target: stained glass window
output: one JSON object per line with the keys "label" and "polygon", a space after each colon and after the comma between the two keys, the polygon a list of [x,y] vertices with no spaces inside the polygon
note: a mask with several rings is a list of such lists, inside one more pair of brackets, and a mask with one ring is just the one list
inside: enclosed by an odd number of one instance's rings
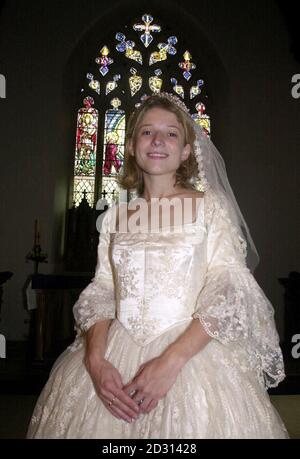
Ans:
{"label": "stained glass window", "polygon": [[112,109],[107,110],[105,114],[104,137],[102,176],[102,195],[107,201],[110,206],[114,201],[118,201],[119,189],[118,185],[116,181],[116,177],[123,164],[125,136],[125,112],[119,108],[121,103],[119,99],[116,98],[111,101]]}
{"label": "stained glass window", "polygon": [[92,208],[94,201],[95,173],[97,144],[98,122],[98,110],[93,107],[94,101],[92,97],[86,97],[83,102],[85,106],[78,111],[77,121],[76,142],[75,162],[74,173],[74,185],[73,200],[76,206],[78,206],[84,196],[84,191],[87,200]]}
{"label": "stained glass window", "polygon": [[141,76],[137,74],[137,70],[136,69],[132,67],[130,70],[131,74],[132,74],[129,78],[129,84],[131,95],[132,96],[133,96],[141,89],[143,81]]}
{"label": "stained glass window", "polygon": [[196,103],[197,114],[192,115],[192,116],[196,123],[200,125],[204,130],[207,134],[209,137],[211,132],[210,124],[210,120],[209,116],[205,113],[206,108],[204,104],[202,103],[198,103],[197,105]]}
{"label": "stained glass window", "polygon": [[[145,14],[140,18],[133,20],[131,25],[126,24],[109,37],[107,43],[100,43],[97,55],[93,57],[91,66],[87,70],[82,92],[85,106],[78,111],[73,199],[77,207],[85,193],[90,206],[95,206],[99,199],[105,198],[109,204],[119,201],[120,191],[116,179],[123,165],[126,118],[141,102],[144,96],[163,91],[176,94],[184,101],[193,117],[206,131],[210,136],[211,124],[209,115],[210,101],[206,92],[206,85],[202,75],[201,62],[197,62],[196,52],[201,57],[200,49],[187,49],[186,44],[181,42],[179,29],[177,35],[164,30],[158,18],[154,18],[149,14]],[[128,193],[127,198],[131,197],[133,193]]]}

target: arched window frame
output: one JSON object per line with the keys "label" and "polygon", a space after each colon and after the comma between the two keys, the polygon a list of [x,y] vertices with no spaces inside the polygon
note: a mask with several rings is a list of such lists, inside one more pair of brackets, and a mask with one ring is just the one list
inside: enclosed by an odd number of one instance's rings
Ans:
{"label": "arched window frame", "polygon": [[[105,123],[106,113],[115,111],[115,116],[121,110],[124,114],[125,120],[122,128],[125,133],[126,120],[129,115],[140,102],[142,97],[157,91],[162,91],[179,95],[186,104],[195,120],[201,124],[210,136],[210,118],[207,112],[209,101],[207,94],[207,86],[201,77],[201,69],[199,64],[193,61],[192,52],[186,49],[186,43],[181,44],[181,39],[176,36],[149,15],[145,14],[142,19],[136,18],[131,24],[119,29],[113,37],[99,48],[99,55],[95,57],[94,62],[86,73],[81,93],[83,101],[88,97],[92,97],[94,101],[94,109],[99,112],[98,127],[98,142],[96,159],[93,196],[88,196],[88,201],[91,207],[95,206],[99,199],[105,199],[109,205],[113,202],[118,202],[120,190],[115,184],[115,178],[123,163],[124,147],[124,135],[118,136],[118,142],[113,147],[108,146],[111,142],[107,136],[110,132]],[[73,203],[76,207],[80,201],[79,196],[74,197],[73,190]],[[108,190],[108,183],[115,185]],[[152,90],[148,87],[151,80]],[[87,194],[82,190],[82,197]],[[76,141],[76,152],[78,152],[78,146]],[[110,161],[113,165],[107,168]]]}

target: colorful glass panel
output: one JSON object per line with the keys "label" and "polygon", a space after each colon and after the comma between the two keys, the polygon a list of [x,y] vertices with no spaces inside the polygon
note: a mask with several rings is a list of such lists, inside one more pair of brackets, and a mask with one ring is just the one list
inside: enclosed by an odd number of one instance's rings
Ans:
{"label": "colorful glass panel", "polygon": [[118,85],[117,80],[118,82],[121,78],[121,75],[119,74],[116,75],[115,74],[112,81],[108,81],[106,85],[106,95],[108,94],[118,87]]}
{"label": "colorful glass panel", "polygon": [[184,90],[183,86],[176,84],[178,83],[176,79],[175,78],[171,78],[171,84],[172,82],[174,92],[178,95],[183,99],[184,99]]}
{"label": "colorful glass panel", "polygon": [[140,32],[144,32],[141,36],[140,38],[146,48],[147,47],[149,46],[153,40],[153,35],[152,37],[151,32],[155,32],[156,33],[161,31],[161,27],[160,26],[155,24],[151,25],[153,21],[153,17],[152,16],[148,14],[144,14],[142,17],[142,22],[143,20],[144,24],[134,24],[133,27],[134,30]]}
{"label": "colorful glass panel", "polygon": [[137,74],[137,70],[133,68],[131,68],[130,71],[132,74],[132,75],[129,79],[129,83],[131,94],[131,96],[133,96],[141,89],[142,85],[142,77],[138,75]]}
{"label": "colorful glass panel", "polygon": [[184,60],[185,61],[178,64],[180,68],[184,70],[183,73],[184,78],[185,78],[188,82],[192,75],[190,70],[194,70],[196,67],[196,65],[195,64],[191,62],[192,57],[189,51],[185,51],[184,55],[183,53]]}
{"label": "colorful glass panel", "polygon": [[116,181],[116,178],[123,164],[124,158],[125,133],[126,121],[125,113],[122,109],[114,108],[106,111],[105,115],[104,138],[103,154],[102,177],[102,189],[101,196],[108,200],[109,205],[118,200],[119,194],[119,187]]}
{"label": "colorful glass panel", "polygon": [[162,73],[163,72],[159,69],[156,69],[154,73],[155,73],[155,76],[150,77],[149,80],[149,86],[152,92],[156,94],[160,92],[161,90],[162,85],[163,81],[160,77]]}
{"label": "colorful glass panel", "polygon": [[193,86],[191,86],[190,91],[190,99],[192,99],[198,95],[202,94],[201,93],[201,88],[204,84],[204,81],[202,80],[198,80],[197,83],[197,85]]}
{"label": "colorful glass panel", "polygon": [[130,40],[126,41],[126,37],[125,35],[121,33],[117,33],[115,38],[120,42],[120,43],[116,45],[116,50],[119,52],[124,53],[125,51],[125,56],[130,59],[134,60],[140,64],[142,65],[143,61],[141,52],[137,50],[134,50],[135,44],[136,43]]}
{"label": "colorful glass panel", "polygon": [[196,123],[198,124],[204,129],[209,137],[211,133],[210,118],[205,112],[206,108],[204,104],[200,102],[201,103],[196,104],[196,107],[197,113],[193,115],[192,116]]}
{"label": "colorful glass panel", "polygon": [[109,65],[110,65],[114,62],[112,58],[108,57],[108,56],[110,52],[107,46],[103,46],[103,47],[100,52],[100,57],[96,58],[95,61],[96,63],[100,65],[99,71],[103,78],[109,71]]}
{"label": "colorful glass panel", "polygon": [[77,121],[76,142],[74,176],[74,185],[73,200],[75,203],[75,207],[79,205],[83,197],[83,192],[86,191],[86,197],[90,205],[93,206],[94,196],[95,173],[96,163],[97,137],[98,131],[98,110],[93,107],[94,101],[92,97],[88,97],[83,100],[84,107],[78,111]]}
{"label": "colorful glass panel", "polygon": [[87,75],[87,79],[90,80],[89,87],[93,89],[97,94],[100,94],[100,82],[94,78],[93,74],[89,73]]}
{"label": "colorful glass panel", "polygon": [[177,51],[175,47],[174,46],[177,42],[177,37],[173,36],[168,39],[168,43],[167,44],[163,43],[159,43],[158,46],[159,51],[154,51],[156,52],[151,53],[149,61],[150,66],[158,62],[163,61],[167,59],[167,54],[174,55],[175,55]]}

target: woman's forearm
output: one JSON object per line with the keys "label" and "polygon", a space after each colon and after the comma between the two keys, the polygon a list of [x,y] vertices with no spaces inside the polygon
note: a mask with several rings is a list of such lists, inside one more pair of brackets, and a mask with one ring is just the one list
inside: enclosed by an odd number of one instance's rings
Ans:
{"label": "woman's forearm", "polygon": [[182,335],[179,336],[174,342],[169,345],[167,349],[163,352],[162,357],[169,361],[180,368],[182,368],[188,360],[203,349],[212,339],[206,332],[198,319],[193,319],[191,323]]}
{"label": "woman's forearm", "polygon": [[97,322],[87,331],[85,335],[86,345],[86,354],[91,354],[96,353],[102,357],[104,357],[106,347],[108,331],[112,321],[111,319],[107,319],[109,320],[104,320]]}

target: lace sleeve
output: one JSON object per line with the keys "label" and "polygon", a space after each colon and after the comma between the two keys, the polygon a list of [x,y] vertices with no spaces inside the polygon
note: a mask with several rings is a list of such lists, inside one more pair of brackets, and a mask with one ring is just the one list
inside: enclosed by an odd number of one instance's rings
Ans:
{"label": "lace sleeve", "polygon": [[282,353],[279,344],[279,339],[274,320],[274,311],[270,302],[245,264],[246,247],[228,217],[225,202],[215,196],[207,211],[208,238],[207,243],[207,271],[204,285],[198,296],[194,318],[198,318],[207,333],[225,345],[235,342],[239,343],[246,353],[250,368],[256,369],[259,377],[266,387],[276,386],[285,377]]}
{"label": "lace sleeve", "polygon": [[100,320],[113,319],[115,316],[116,305],[115,304],[115,291],[111,263],[109,253],[110,231],[110,221],[112,213],[112,208],[109,208],[103,217],[97,253],[97,264],[94,277],[91,282],[81,293],[77,301],[73,307],[73,312],[75,320],[75,326],[78,337],[85,332],[95,323]]}

